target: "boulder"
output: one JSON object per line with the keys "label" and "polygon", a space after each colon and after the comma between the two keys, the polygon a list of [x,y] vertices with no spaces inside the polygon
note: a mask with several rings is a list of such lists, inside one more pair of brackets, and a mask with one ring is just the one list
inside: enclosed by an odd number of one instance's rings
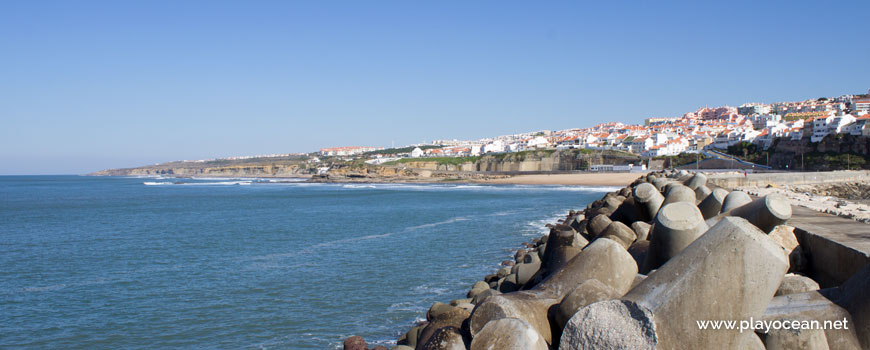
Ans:
{"label": "boulder", "polygon": [[643,348],[686,349],[735,348],[743,342],[738,331],[699,331],[697,320],[748,320],[761,317],[780,283],[788,267],[786,258],[777,244],[744,218],[726,217],[620,299],[597,302],[580,309],[569,321],[563,332],[561,348],[572,349],[604,348],[611,349]]}
{"label": "boulder", "polygon": [[549,350],[548,345],[540,334],[527,322],[523,320],[514,318],[504,318],[496,320],[487,323],[473,339],[471,343],[470,350]]}
{"label": "boulder", "polygon": [[360,336],[351,336],[346,339],[343,344],[343,350],[368,350],[367,344],[364,339]]}
{"label": "boulder", "polygon": [[708,228],[699,210],[692,202],[677,202],[665,205],[661,209],[655,219],[650,238],[649,250],[646,256],[645,263],[641,271],[645,273],[660,266],[679,253],[696,239],[702,235]]}

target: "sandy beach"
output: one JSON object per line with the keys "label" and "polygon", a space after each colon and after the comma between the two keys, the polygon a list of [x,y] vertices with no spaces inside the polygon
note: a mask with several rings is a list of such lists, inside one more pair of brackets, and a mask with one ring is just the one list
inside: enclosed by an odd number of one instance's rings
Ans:
{"label": "sandy beach", "polygon": [[605,186],[625,186],[631,183],[639,177],[646,173],[631,172],[633,173],[594,173],[572,174],[555,174],[549,175],[545,174],[527,175],[519,175],[506,178],[479,180],[472,181],[476,183],[507,184],[542,185],[582,185]]}

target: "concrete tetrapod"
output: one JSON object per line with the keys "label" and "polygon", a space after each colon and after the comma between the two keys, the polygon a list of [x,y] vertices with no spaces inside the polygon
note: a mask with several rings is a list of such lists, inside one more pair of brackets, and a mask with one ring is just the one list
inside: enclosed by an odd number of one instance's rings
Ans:
{"label": "concrete tetrapod", "polygon": [[721,210],[724,200],[728,193],[726,190],[719,188],[715,188],[706,198],[702,199],[698,206],[705,220],[715,216],[719,214]]}
{"label": "concrete tetrapod", "polygon": [[841,293],[837,301],[837,303],[848,311],[851,315],[854,321],[854,327],[858,335],[861,345],[866,349],[870,348],[870,264],[868,264],[848,280],[839,288]]}
{"label": "concrete tetrapod", "polygon": [[761,319],[766,322],[801,320],[814,320],[822,323],[827,322],[840,322],[848,328],[835,329],[831,327],[824,330],[829,349],[846,350],[853,350],[862,349],[858,336],[860,330],[856,333],[857,324],[853,323],[853,319],[847,310],[837,305],[819,291],[812,291],[807,293],[791,294],[774,297],[768,305]]}
{"label": "concrete tetrapod", "polygon": [[740,191],[730,191],[723,200],[722,206],[719,211],[723,213],[746,204],[752,201],[751,197],[747,193]]}
{"label": "concrete tetrapod", "polygon": [[695,189],[695,195],[696,203],[700,203],[700,201],[701,201],[711,194],[713,192],[706,186],[702,185]]}
{"label": "concrete tetrapod", "polygon": [[647,240],[651,226],[651,225],[645,222],[639,221],[635,221],[637,222],[632,223],[631,227],[637,236],[636,241]]}
{"label": "concrete tetrapod", "polygon": [[547,249],[542,259],[542,266],[548,271],[554,271],[560,268],[572,258],[580,252],[580,248],[574,246],[575,235],[576,231],[568,225],[557,225],[551,229],[547,245]]}
{"label": "concrete tetrapod", "polygon": [[706,175],[702,173],[695,173],[691,178],[684,183],[686,186],[696,191],[699,187],[704,186],[706,187],[707,179]]}
{"label": "concrete tetrapod", "polygon": [[472,313],[469,325],[471,335],[475,337],[489,321],[506,318],[517,318],[525,320],[543,336],[547,343],[552,343],[554,332],[557,336],[560,329],[552,329],[548,319],[548,310],[554,305],[559,303],[564,296],[586,280],[595,279],[621,294],[628,292],[637,273],[637,265],[629,253],[618,243],[609,239],[601,238],[592,242],[560,270],[555,272],[531,290],[491,296],[480,303]]}
{"label": "concrete tetrapod", "polygon": [[663,207],[671,203],[682,202],[688,202],[695,206],[696,200],[696,194],[693,190],[688,187],[683,185],[677,184],[670,189],[667,193],[664,201],[662,205]]}
{"label": "concrete tetrapod", "polygon": [[613,299],[621,297],[622,295],[595,279],[590,279],[582,283],[564,297],[557,308],[554,319],[558,328],[562,329],[570,318],[582,307],[599,301]]}
{"label": "concrete tetrapod", "polygon": [[738,216],[747,220],[766,233],[770,233],[776,226],[783,224],[792,216],[792,210],[789,200],[780,194],[773,193],[751,201],[744,205],[730,210],[707,220],[709,226],[715,225],[716,222],[727,216]]}
{"label": "concrete tetrapod", "polygon": [[487,323],[485,327],[472,339],[470,350],[491,350],[495,349],[508,350],[548,350],[548,345],[536,330],[527,322],[523,320],[514,318],[504,318]]}
{"label": "concrete tetrapod", "polygon": [[634,202],[640,207],[639,211],[645,214],[645,219],[653,219],[664,201],[664,197],[656,187],[648,183],[644,183],[634,187]]}
{"label": "concrete tetrapod", "polygon": [[637,236],[633,230],[621,222],[617,221],[613,221],[604,231],[601,236],[603,238],[608,238],[613,240],[622,245],[626,249],[633,244],[637,237]]}
{"label": "concrete tetrapod", "polygon": [[601,301],[582,308],[570,319],[563,332],[559,349],[588,349],[595,348],[618,349],[642,348],[675,349],[732,349],[742,342],[739,331],[699,331],[698,320],[741,320],[758,319],[764,312],[788,267],[786,257],[780,247],[756,227],[743,218],[727,217],[644,280],[619,300]]}
{"label": "concrete tetrapod", "polygon": [[657,268],[679,253],[707,230],[708,226],[704,221],[699,209],[692,203],[686,202],[678,202],[663,206],[656,217],[649,239],[650,243],[644,266],[640,271],[645,274],[649,271]]}

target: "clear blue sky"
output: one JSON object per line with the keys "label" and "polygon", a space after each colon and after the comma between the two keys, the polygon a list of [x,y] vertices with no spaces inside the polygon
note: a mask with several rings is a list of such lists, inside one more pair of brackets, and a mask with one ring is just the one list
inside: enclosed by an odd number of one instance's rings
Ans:
{"label": "clear blue sky", "polygon": [[199,159],[239,155],[314,151],[327,146],[409,144],[437,138],[475,138],[538,130],[589,126],[608,121],[639,123],[647,116],[675,116],[702,106],[792,100],[865,92],[870,88],[869,2],[777,1],[662,2],[410,1],[3,1],[0,7],[0,174],[84,173],[105,168],[126,167],[180,159]]}

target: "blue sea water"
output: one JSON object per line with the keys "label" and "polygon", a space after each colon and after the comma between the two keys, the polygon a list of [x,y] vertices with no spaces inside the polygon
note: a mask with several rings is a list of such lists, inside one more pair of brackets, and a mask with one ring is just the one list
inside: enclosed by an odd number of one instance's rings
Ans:
{"label": "blue sea water", "polygon": [[371,344],[389,345],[416,320],[425,319],[425,312],[433,302],[462,298],[470,286],[511,256],[511,249],[547,231],[543,225],[596,199],[612,188],[567,186],[343,184],[280,183],[253,179],[167,179],[61,176],[0,176],[0,348],[41,349],[57,348],[70,349],[338,349],[346,336],[361,335]]}

